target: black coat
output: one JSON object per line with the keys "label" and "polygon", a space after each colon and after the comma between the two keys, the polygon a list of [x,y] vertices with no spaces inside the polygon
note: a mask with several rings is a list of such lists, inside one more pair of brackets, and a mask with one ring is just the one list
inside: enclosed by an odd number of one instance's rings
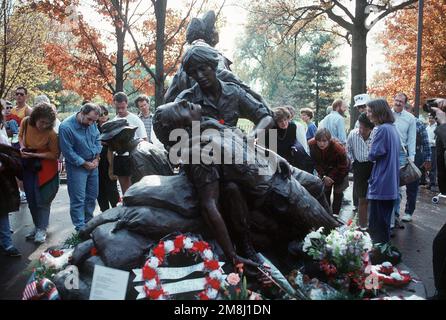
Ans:
{"label": "black coat", "polygon": [[435,131],[437,136],[436,141],[437,163],[437,176],[439,189],[442,194],[446,194],[446,124],[438,125]]}
{"label": "black coat", "polygon": [[20,196],[17,184],[16,177],[20,179],[22,178],[22,169],[20,155],[19,151],[7,145],[0,144],[0,161],[2,165],[0,168],[0,216],[6,215],[10,212],[13,212],[19,210],[20,204]]}

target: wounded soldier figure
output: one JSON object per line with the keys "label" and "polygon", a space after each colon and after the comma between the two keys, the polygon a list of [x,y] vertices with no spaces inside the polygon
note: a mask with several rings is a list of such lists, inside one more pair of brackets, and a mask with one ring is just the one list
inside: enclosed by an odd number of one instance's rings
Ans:
{"label": "wounded soldier figure", "polygon": [[[254,210],[266,212],[269,217],[288,227],[278,233],[287,233],[289,239],[302,239],[313,229],[324,227],[327,232],[339,224],[333,217],[295,178],[296,169],[292,167],[282,158],[273,152],[249,142],[239,129],[227,127],[214,119],[202,116],[200,105],[184,101],[170,103],[160,106],[152,119],[156,135],[165,139],[160,141],[166,145],[172,144],[165,138],[169,137],[174,141],[182,140],[170,149],[170,160],[175,159],[179,150],[183,170],[197,190],[203,218],[223,250],[227,259],[235,264],[241,262],[248,266],[258,266],[250,238],[250,215]],[[238,255],[243,253],[247,258]]]}

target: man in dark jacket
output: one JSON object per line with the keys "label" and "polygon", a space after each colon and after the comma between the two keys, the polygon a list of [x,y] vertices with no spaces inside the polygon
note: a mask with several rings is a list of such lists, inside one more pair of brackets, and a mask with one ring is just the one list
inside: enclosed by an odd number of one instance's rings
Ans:
{"label": "man in dark jacket", "polygon": [[[441,194],[446,194],[446,165],[445,161],[446,145],[446,113],[441,110],[446,110],[446,99],[437,99],[438,108],[432,108],[436,111],[437,129],[434,131],[437,136],[436,142],[437,150],[437,161],[438,183]],[[435,286],[437,291],[436,295],[433,297],[436,299],[446,299],[446,225],[445,223],[436,236],[433,242],[433,269]]]}
{"label": "man in dark jacket", "polygon": [[20,197],[17,185],[16,178],[21,178],[21,171],[20,152],[12,147],[2,144],[0,144],[0,248],[2,253],[7,256],[13,257],[17,257],[21,256],[20,252],[14,247],[12,243],[9,219],[9,213],[11,212],[18,211],[20,206]]}

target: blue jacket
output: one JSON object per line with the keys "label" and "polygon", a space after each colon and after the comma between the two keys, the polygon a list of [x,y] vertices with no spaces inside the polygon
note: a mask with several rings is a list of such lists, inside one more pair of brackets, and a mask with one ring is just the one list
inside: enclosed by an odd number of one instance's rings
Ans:
{"label": "blue jacket", "polygon": [[369,160],[374,162],[373,170],[369,179],[368,192],[367,199],[378,200],[396,200],[399,196],[399,157],[401,145],[399,134],[394,124],[385,123],[376,128],[369,155]]}
{"label": "blue jacket", "polygon": [[95,123],[89,126],[81,125],[76,119],[76,113],[63,121],[60,126],[59,131],[59,141],[60,149],[65,158],[65,161],[75,166],[82,166],[86,161],[90,161],[98,155],[100,154],[102,147],[99,138],[100,133]]}

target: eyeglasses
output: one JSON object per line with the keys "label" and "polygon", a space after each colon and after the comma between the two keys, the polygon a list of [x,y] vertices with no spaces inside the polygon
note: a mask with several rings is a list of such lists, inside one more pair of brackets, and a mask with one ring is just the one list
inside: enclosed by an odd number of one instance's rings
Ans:
{"label": "eyeglasses", "polygon": [[5,110],[6,109],[13,109],[13,107],[11,106],[6,106]]}
{"label": "eyeglasses", "polygon": [[14,93],[17,95],[15,96],[25,96],[25,93],[18,92]]}
{"label": "eyeglasses", "polygon": [[104,116],[108,116],[108,112],[105,112],[101,113],[100,117]]}

